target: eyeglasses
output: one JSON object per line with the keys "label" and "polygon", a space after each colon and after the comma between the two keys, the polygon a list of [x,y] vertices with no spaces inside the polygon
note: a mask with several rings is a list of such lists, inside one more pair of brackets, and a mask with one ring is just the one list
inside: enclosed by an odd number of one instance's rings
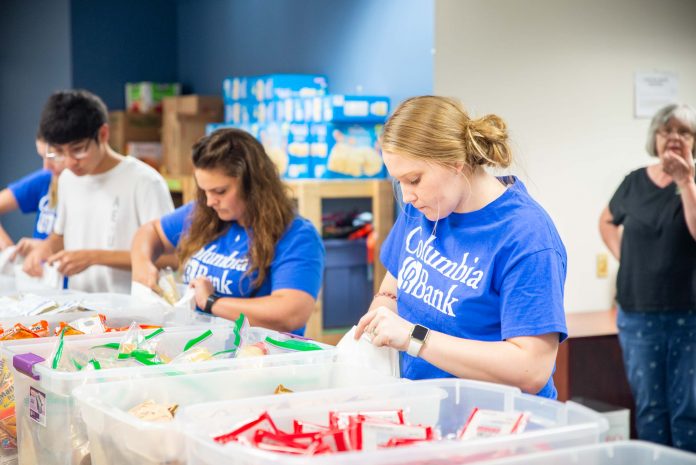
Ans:
{"label": "eyeglasses", "polygon": [[89,147],[93,140],[93,138],[89,138],[87,142],[80,145],[76,148],[69,149],[65,152],[57,150],[56,148],[49,145],[47,145],[47,150],[44,158],[48,160],[57,161],[59,162],[64,161],[65,157],[67,156],[75,160],[80,160],[85,159],[88,155]]}
{"label": "eyeglasses", "polygon": [[694,139],[694,134],[686,128],[682,127],[662,127],[657,130],[657,133],[663,137],[667,137],[673,133],[683,140],[686,141],[690,141]]}

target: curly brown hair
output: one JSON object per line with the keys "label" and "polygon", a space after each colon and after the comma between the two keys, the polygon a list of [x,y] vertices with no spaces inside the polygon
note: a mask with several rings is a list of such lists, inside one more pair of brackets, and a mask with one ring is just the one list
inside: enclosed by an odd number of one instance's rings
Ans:
{"label": "curly brown hair", "polygon": [[[216,170],[230,177],[237,178],[240,182],[239,198],[245,205],[245,217],[243,222],[250,241],[249,252],[250,266],[245,273],[247,277],[257,270],[258,274],[252,283],[253,288],[258,288],[268,276],[268,271],[274,257],[276,245],[295,217],[294,205],[288,193],[287,187],[282,181],[275,166],[260,143],[248,133],[239,129],[227,128],[218,130],[202,138],[193,146],[193,168],[212,171]],[[205,192],[197,186],[197,196],[191,219],[191,225],[180,241],[177,253],[182,264],[205,245],[222,236],[229,228],[231,222],[221,220],[213,209],[207,206]]]}

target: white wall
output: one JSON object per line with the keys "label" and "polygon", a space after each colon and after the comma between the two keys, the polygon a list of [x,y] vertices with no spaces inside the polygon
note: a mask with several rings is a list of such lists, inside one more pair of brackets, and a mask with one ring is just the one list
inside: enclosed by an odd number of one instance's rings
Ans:
{"label": "white wall", "polygon": [[652,162],[643,149],[649,120],[633,118],[633,76],[635,71],[675,71],[679,78],[679,99],[696,106],[696,0],[436,0],[434,82],[435,94],[459,97],[475,117],[494,112],[508,121],[518,162],[514,170],[526,183],[531,193],[551,214],[567,247],[569,259],[566,299],[566,311],[588,311],[608,308],[612,302],[617,264],[611,258],[609,278],[601,279],[595,276],[596,254],[606,251],[597,229],[598,216],[625,174],[637,167]]}

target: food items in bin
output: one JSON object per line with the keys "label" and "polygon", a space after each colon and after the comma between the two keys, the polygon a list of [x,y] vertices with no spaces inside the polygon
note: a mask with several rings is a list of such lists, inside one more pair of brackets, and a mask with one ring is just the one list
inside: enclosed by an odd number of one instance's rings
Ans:
{"label": "food items in bin", "polygon": [[3,359],[0,362],[0,448],[5,449],[12,449],[16,448],[16,439],[17,435],[16,430],[15,401],[12,376]]}
{"label": "food items in bin", "polygon": [[524,431],[529,420],[530,412],[521,412],[515,411],[507,412],[474,408],[465,424],[458,434],[459,439],[463,440],[504,435],[519,433]]}
{"label": "food items in bin", "polygon": [[405,422],[402,410],[388,411],[340,412],[329,412],[328,425],[321,425],[295,420],[293,424],[293,432],[280,430],[267,412],[262,413],[259,417],[245,423],[228,433],[212,438],[219,444],[235,442],[264,450],[297,455],[315,455],[338,452],[374,450],[386,447],[397,447],[401,445],[434,440],[436,436],[431,426],[409,424]]}
{"label": "food items in bin", "polygon": [[310,350],[322,350],[321,346],[309,340],[296,340],[290,335],[279,335],[277,339],[266,337],[264,341],[254,341],[250,335],[248,320],[243,314],[234,322],[234,338],[230,348],[214,352],[205,343],[213,334],[210,328],[198,336],[188,341],[179,353],[173,353],[160,349],[160,336],[165,329],[159,328],[149,334],[134,322],[121,341],[95,346],[85,353],[73,353],[69,349],[66,353],[64,337],[72,326],[65,325],[50,358],[50,367],[60,371],[80,371],[84,369],[99,369],[132,366],[188,363],[247,356]]}
{"label": "food items in bin", "polygon": [[144,421],[155,422],[165,422],[173,420],[177,409],[178,409],[178,404],[165,405],[159,404],[152,400],[147,400],[131,408],[128,413]]}
{"label": "food items in bin", "polygon": [[253,344],[243,345],[239,350],[237,356],[238,358],[242,358],[262,356],[267,355],[269,352],[267,345],[262,341]]}
{"label": "food items in bin", "polygon": [[[350,411],[329,411],[327,425],[309,422],[298,419],[293,420],[291,432],[279,429],[267,411],[258,417],[243,423],[230,432],[214,437],[214,441],[222,445],[233,442],[263,450],[296,455],[314,455],[353,451],[372,451],[380,449],[399,447],[441,439],[439,432],[434,426],[408,423],[402,409],[394,410]],[[530,412],[504,412],[474,408],[457,437],[462,440],[519,433],[523,432],[530,417]]]}
{"label": "food items in bin", "polygon": [[48,333],[48,325],[46,321],[42,321],[29,328],[26,327],[20,323],[15,324],[13,327],[6,331],[3,331],[0,337],[0,341],[37,338],[42,337],[39,333]]}
{"label": "food items in bin", "polygon": [[169,304],[174,306],[182,297],[178,289],[174,276],[173,270],[169,267],[159,273],[160,274],[158,282],[159,290],[161,290],[161,297]]}
{"label": "food items in bin", "polygon": [[274,393],[275,395],[280,394],[293,393],[294,391],[290,389],[289,389],[282,384],[280,384],[275,388]]}
{"label": "food items in bin", "polygon": [[51,299],[47,299],[46,297],[32,294],[21,294],[18,296],[0,296],[0,318],[5,319],[28,316],[50,315],[68,312],[73,312],[90,311],[82,306],[79,300],[65,302],[61,304]]}

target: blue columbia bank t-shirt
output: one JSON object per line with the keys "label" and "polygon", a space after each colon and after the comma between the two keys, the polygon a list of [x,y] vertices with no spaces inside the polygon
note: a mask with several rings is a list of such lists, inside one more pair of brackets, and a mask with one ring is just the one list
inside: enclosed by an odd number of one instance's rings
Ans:
{"label": "blue columbia bank t-shirt", "polygon": [[[214,285],[216,293],[225,297],[259,297],[269,295],[275,290],[284,289],[292,289],[304,291],[316,299],[321,286],[324,263],[324,247],[316,229],[308,220],[297,216],[277,244],[274,257],[267,278],[255,292],[251,285],[257,274],[243,276],[249,266],[248,250],[249,240],[247,233],[238,223],[232,222],[228,231],[221,237],[207,244],[192,256],[186,265],[183,276],[184,282],[188,283],[201,275],[208,277]],[[194,208],[195,203],[189,203],[160,219],[163,233],[176,248],[183,232],[190,227],[190,216]]]}
{"label": "blue columbia bank t-shirt", "polygon": [[[406,206],[382,247],[381,259],[388,270],[398,281],[398,313],[407,320],[456,337],[484,341],[498,341],[521,336],[532,336],[558,332],[562,342],[567,336],[563,300],[567,258],[564,246],[548,214],[529,195],[522,182],[514,178],[514,183],[498,198],[480,210],[464,214],[453,213],[438,222],[434,237],[431,233],[435,224],[410,205]],[[412,379],[440,378],[454,376],[422,360],[403,353],[401,376]],[[557,394],[551,377],[545,386],[537,395],[555,399]]]}
{"label": "blue columbia bank t-shirt", "polygon": [[31,213],[38,212],[36,217],[33,235],[33,238],[44,239],[52,233],[56,215],[56,206],[50,207],[50,197],[49,193],[52,176],[51,172],[47,170],[38,170],[7,186],[17,201],[19,208],[22,213]]}

